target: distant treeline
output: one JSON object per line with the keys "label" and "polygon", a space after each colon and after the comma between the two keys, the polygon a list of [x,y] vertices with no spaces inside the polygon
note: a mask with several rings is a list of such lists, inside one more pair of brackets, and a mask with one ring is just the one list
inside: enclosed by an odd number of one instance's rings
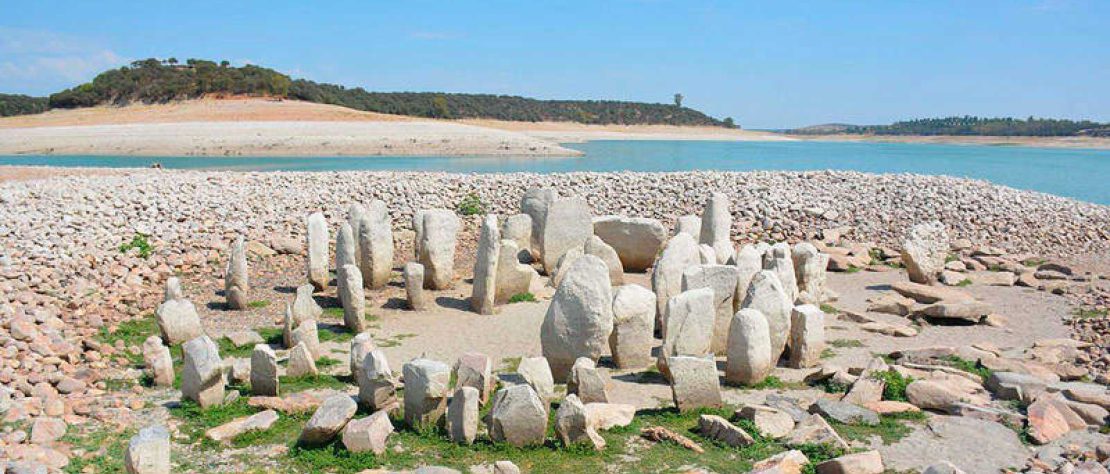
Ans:
{"label": "distant treeline", "polygon": [[1026,119],[1006,118],[989,118],[969,116],[902,121],[887,125],[873,125],[865,126],[834,124],[809,127],[790,131],[799,134],[826,134],[830,133],[878,135],[916,135],[920,136],[939,135],[976,136],[1110,136],[1110,124],[1087,121],[1078,121],[1058,119],[1045,119],[1030,117]]}
{"label": "distant treeline", "polygon": [[103,104],[158,103],[200,97],[213,94],[267,96],[338,105],[364,111],[434,118],[484,118],[515,121],[567,121],[595,124],[650,124],[735,126],[733,119],[718,120],[698,111],[679,105],[613,101],[543,100],[501,95],[421,92],[369,92],[361,88],[350,88],[300,79],[296,80],[271,69],[250,65],[235,67],[224,61],[220,63],[189,58],[183,65],[171,58],[166,60],[148,59],[134,62],[130,65],[102,73],[88,83],[51,95],[48,100],[50,108],[77,108]]}
{"label": "distant treeline", "polygon": [[7,116],[31,114],[45,112],[48,108],[48,102],[47,98],[22,95],[0,94],[0,117]]}

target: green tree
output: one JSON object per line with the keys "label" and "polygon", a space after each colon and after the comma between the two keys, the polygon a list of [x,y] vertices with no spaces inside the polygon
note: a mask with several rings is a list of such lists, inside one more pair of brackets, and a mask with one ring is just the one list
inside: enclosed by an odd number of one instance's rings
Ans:
{"label": "green tree", "polygon": [[683,94],[679,93],[675,93],[673,98],[674,104],[677,107],[681,108],[684,97]]}

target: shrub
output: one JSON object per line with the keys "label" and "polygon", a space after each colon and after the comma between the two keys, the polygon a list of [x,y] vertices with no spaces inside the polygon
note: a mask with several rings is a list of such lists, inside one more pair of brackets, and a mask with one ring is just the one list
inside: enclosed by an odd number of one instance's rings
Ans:
{"label": "shrub", "polygon": [[139,256],[145,259],[150,257],[152,251],[152,247],[149,241],[149,236],[142,233],[137,233],[132,239],[131,241],[120,245],[119,250],[121,253],[125,253],[132,249],[138,249]]}
{"label": "shrub", "polygon": [[471,193],[466,196],[458,205],[458,209],[457,210],[459,214],[465,216],[486,214],[485,206],[478,195]]}
{"label": "shrub", "polygon": [[535,302],[536,300],[535,296],[529,292],[519,293],[514,295],[509,299],[509,303],[530,302]]}
{"label": "shrub", "polygon": [[872,374],[872,378],[883,381],[885,385],[883,393],[883,399],[897,401],[908,401],[905,391],[907,386],[915,380],[912,377],[904,376],[899,372],[893,369],[889,369],[883,372],[879,372]]}

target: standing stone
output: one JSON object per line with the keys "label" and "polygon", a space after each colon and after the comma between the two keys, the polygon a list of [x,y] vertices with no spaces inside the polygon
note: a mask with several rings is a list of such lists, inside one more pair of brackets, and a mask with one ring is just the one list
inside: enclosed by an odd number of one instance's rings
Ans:
{"label": "standing stone", "polygon": [[416,262],[407,262],[403,268],[403,276],[405,284],[406,294],[407,301],[410,309],[418,311],[426,309],[427,305],[426,297],[424,293],[424,266]]}
{"label": "standing stone", "polygon": [[662,248],[668,237],[666,229],[658,220],[649,218],[617,216],[605,216],[594,219],[593,224],[593,233],[611,247],[618,256],[624,271],[629,272],[642,272],[648,269],[653,263],[656,256]]}
{"label": "standing stone", "polygon": [[831,294],[826,288],[827,271],[829,255],[818,251],[813,245],[807,242],[802,242],[795,245],[792,254],[799,293],[798,298],[804,303],[817,305],[831,300]]}
{"label": "standing stone", "polygon": [[473,443],[477,435],[479,414],[479,391],[471,386],[464,386],[457,389],[452,397],[447,410],[447,430],[451,441],[460,444],[469,445]]}
{"label": "standing stone", "polygon": [[366,355],[373,351],[376,347],[373,341],[372,336],[369,332],[361,332],[352,339],[349,352],[349,363],[350,373],[357,379],[359,373],[362,368]]}
{"label": "standing stone", "polygon": [[386,204],[380,200],[374,200],[368,207],[359,224],[357,238],[359,242],[360,255],[359,268],[362,273],[364,286],[371,289],[383,288],[388,283],[392,270],[394,247],[394,242],[391,223]]}
{"label": "standing stone", "polygon": [[[340,269],[346,265],[358,265],[359,261],[356,256],[356,239],[353,227],[349,222],[343,222],[336,236],[336,242],[335,269]],[[342,288],[341,284],[337,280],[337,287]]]}
{"label": "standing stone", "polygon": [[470,304],[472,310],[480,314],[493,314],[496,294],[497,265],[500,252],[500,238],[497,220],[497,216],[493,214],[487,214],[482,221],[473,271],[473,283]]}
{"label": "standing stone", "polygon": [[558,261],[554,270],[548,272],[549,278],[549,285],[555,288],[558,288],[566,272],[575,261],[585,255],[584,251],[579,248],[572,248],[563,254]]}
{"label": "standing stone", "polygon": [[825,347],[824,320],[824,311],[813,305],[807,304],[792,308],[790,331],[790,350],[789,365],[793,368],[806,368],[818,365]]}
{"label": "standing stone", "polygon": [[295,298],[291,309],[292,315],[293,326],[296,327],[306,320],[317,320],[323,313],[323,309],[315,300],[313,296],[314,288],[310,285],[303,285],[297,288]]}
{"label": "standing stone", "polygon": [[319,406],[310,419],[305,425],[298,440],[299,445],[316,446],[321,445],[335,438],[354,416],[357,410],[357,405],[351,397],[344,394],[337,394],[328,398]]}
{"label": "standing stone", "polygon": [[228,261],[225,271],[225,297],[228,308],[238,310],[247,308],[249,301],[247,294],[249,290],[248,269],[246,255],[246,245],[242,236],[239,236],[229,249]]}
{"label": "standing stone", "polygon": [[716,251],[710,244],[698,244],[699,262],[702,265],[709,265],[717,263]]}
{"label": "standing stone", "polygon": [[533,260],[531,253],[532,235],[532,218],[527,214],[516,214],[507,217],[502,224],[500,232],[502,241],[509,240],[514,242],[517,250],[512,256],[520,262],[531,263]]}
{"label": "standing stone", "polygon": [[307,228],[307,245],[308,249],[307,262],[307,275],[308,281],[316,291],[321,291],[327,287],[329,279],[328,265],[329,239],[326,219],[322,212],[316,212],[309,215],[306,222]]}
{"label": "standing stone", "polygon": [[286,373],[290,377],[297,377],[314,376],[318,375],[318,370],[313,356],[307,345],[303,341],[296,344],[294,348],[290,351]]}
{"label": "standing stone", "polygon": [[555,422],[555,433],[565,446],[570,446],[581,443],[590,445],[598,450],[604,449],[606,442],[597,432],[589,417],[589,413],[581,400],[575,394],[569,394],[563,401],[556,413]]}
{"label": "standing stone", "polygon": [[594,361],[588,358],[583,357],[576,360],[571,369],[567,382],[567,393],[577,395],[584,403],[608,403],[608,395],[606,391],[606,378],[597,367]]}
{"label": "standing stone", "polygon": [[[360,234],[360,226],[364,221],[364,217],[366,213],[366,208],[358,203],[354,203],[348,209],[348,217],[347,222],[351,230],[350,241],[354,251],[354,258],[353,262],[344,262],[347,263],[354,263],[357,265],[362,261],[361,250],[358,238]],[[338,236],[337,238],[337,253],[339,247]]]}
{"label": "standing stone", "polygon": [[729,197],[723,193],[713,193],[707,203],[701,218],[701,227],[699,243],[711,245],[715,252],[718,265],[726,263],[733,257],[735,250],[731,241],[730,233],[732,224]]}
{"label": "standing stone", "polygon": [[468,386],[476,389],[482,402],[487,401],[495,382],[492,372],[492,362],[488,355],[474,352],[469,352],[460,356],[454,368],[455,378],[455,387],[461,387]]}
{"label": "standing stone", "polygon": [[171,445],[168,432],[163,426],[153,425],[140,430],[138,434],[131,438],[124,456],[125,469],[128,474],[171,474]]}
{"label": "standing stone", "polygon": [[790,316],[793,306],[774,271],[764,270],[756,274],[753,278],[741,307],[756,309],[767,318],[770,333],[772,366],[778,360],[779,356],[783,353],[790,329]]}
{"label": "standing stone", "polygon": [[612,307],[613,307],[614,328],[609,337],[609,344],[614,363],[619,369],[642,368],[652,364],[651,351],[654,344],[653,331],[655,307],[655,294],[639,285],[630,284],[615,288]]}
{"label": "standing stone", "polygon": [[774,362],[771,356],[771,342],[768,322],[764,315],[755,309],[747,308],[741,310],[736,313],[731,323],[728,342],[728,351],[725,374],[725,379],[727,383],[746,385],[754,385],[764,380],[771,372],[774,366]]}
{"label": "standing stone", "polygon": [[266,344],[256,344],[252,352],[250,375],[251,393],[255,395],[268,396],[278,396],[280,384],[278,374],[278,367],[276,353]]}
{"label": "standing stone", "polygon": [[672,394],[675,405],[680,412],[705,407],[720,407],[722,403],[719,380],[715,361],[711,358],[688,356],[676,356],[668,358],[667,365],[670,369]]}
{"label": "standing stone", "polygon": [[505,304],[515,295],[529,293],[533,281],[537,276],[536,271],[529,265],[521,263],[518,257],[522,252],[515,241],[502,239],[500,244],[501,248],[499,253],[496,272],[495,293],[495,304]]}
{"label": "standing stone", "polygon": [[422,209],[414,212],[411,221],[414,232],[414,239],[413,244],[414,254],[414,258],[419,261],[423,252],[424,218],[427,211]]}
{"label": "standing stone", "polygon": [[543,355],[548,359],[556,382],[566,380],[570,368],[579,357],[586,357],[596,361],[603,353],[613,327],[612,304],[612,291],[607,266],[597,257],[587,255],[575,261],[567,271],[562,283],[557,289],[541,326],[541,343]]}
{"label": "standing stone", "polygon": [[343,304],[344,316],[344,325],[354,333],[360,333],[366,329],[365,315],[366,311],[366,302],[362,274],[358,267],[351,263],[339,268],[337,272],[337,286],[339,290],[340,300]]}
{"label": "standing stone", "polygon": [[461,224],[459,219],[452,211],[441,209],[423,210],[422,239],[420,246],[421,253],[418,261],[424,266],[425,274],[424,288],[435,290],[447,289],[451,287],[455,275],[454,270],[454,263],[456,248],[457,234]]}
{"label": "standing stone", "polygon": [[684,292],[672,298],[668,304],[663,333],[663,344],[659,352],[658,365],[661,372],[669,378],[668,358],[679,355],[686,356],[706,357],[710,355],[715,319],[715,313],[713,305],[714,291],[708,287]]}
{"label": "standing stone", "polygon": [[652,290],[656,295],[656,326],[663,328],[663,317],[666,312],[667,303],[671,297],[681,292],[682,275],[686,268],[696,265],[700,263],[697,243],[693,237],[685,233],[680,233],[670,239],[655,262],[651,280]]}
{"label": "standing stone", "polygon": [[404,397],[404,417],[407,424],[417,430],[438,425],[446,408],[451,369],[447,365],[437,361],[426,359],[415,359],[403,365],[403,375],[405,384]]}
{"label": "standing stone", "polygon": [[323,355],[320,347],[317,324],[315,320],[307,320],[303,322],[292,331],[290,340],[292,347],[303,342],[308,350],[313,359],[317,358]]}
{"label": "standing stone", "polygon": [[179,277],[169,277],[166,281],[164,288],[164,297],[163,302],[165,302],[177,299],[183,299],[184,296]]}
{"label": "standing stone", "polygon": [[488,427],[490,438],[495,442],[505,442],[517,447],[543,444],[547,428],[548,416],[547,405],[529,385],[515,385],[499,390],[495,395],[489,415]]}
{"label": "standing stone", "polygon": [[156,309],[155,318],[162,338],[168,345],[173,346],[203,335],[203,329],[194,305],[190,301],[183,299],[175,299],[163,303]]}
{"label": "standing stone", "polygon": [[206,336],[201,336],[186,342],[183,346],[183,366],[181,387],[182,397],[195,402],[202,408],[223,404],[224,396],[224,386],[223,363],[218,352],[218,348],[214,342]]}
{"label": "standing stone", "polygon": [[737,269],[737,277],[736,300],[738,305],[743,301],[746,296],[748,288],[754,276],[763,269],[762,260],[762,252],[758,250],[753,245],[745,244],[738,252],[733,262]]}
{"label": "standing stone", "polygon": [[359,389],[359,401],[372,410],[384,410],[396,403],[396,391],[393,381],[393,376],[384,352],[379,349],[373,349],[364,358],[360,370],[356,374],[356,379]]}
{"label": "standing stone", "polygon": [[542,257],[541,262],[544,270],[549,273],[554,269],[557,262],[567,251],[573,248],[581,249],[586,241],[592,234],[592,221],[590,208],[583,198],[562,198],[549,203],[542,228],[541,253]]}
{"label": "standing stone", "polygon": [[700,217],[696,215],[685,215],[678,218],[676,221],[673,235],[677,235],[680,233],[685,233],[696,239],[700,239],[702,222]]}
{"label": "standing stone", "polygon": [[385,454],[386,442],[394,430],[388,411],[380,410],[366,417],[348,422],[342,432],[342,441],[346,449],[352,453],[371,452],[377,455]]}
{"label": "standing stone", "polygon": [[776,274],[791,304],[795,301],[798,295],[798,288],[790,246],[783,241],[772,246],[764,255],[764,269],[772,271]]}
{"label": "standing stone", "polygon": [[282,332],[283,347],[288,349],[293,347],[296,344],[292,344],[293,332],[295,328],[295,324],[292,307],[292,304],[287,303],[284,314]]}
{"label": "standing stone", "polygon": [[518,365],[517,372],[525,382],[528,385],[544,400],[550,400],[555,397],[554,386],[554,380],[552,374],[550,365],[546,358],[542,357],[526,357],[521,359]]}
{"label": "standing stone", "polygon": [[943,270],[950,246],[948,234],[943,224],[938,221],[933,221],[913,226],[902,243],[901,259],[906,268],[910,281],[922,284],[936,284],[939,273]]}
{"label": "standing stone", "polygon": [[520,203],[520,212],[530,216],[531,222],[531,243],[529,247],[533,255],[533,261],[542,261],[543,234],[548,208],[557,196],[554,190],[546,188],[533,188],[526,191]]}
{"label": "standing stone", "polygon": [[695,289],[708,288],[712,290],[714,295],[713,302],[715,310],[715,320],[711,343],[711,351],[716,354],[725,354],[729,335],[729,326],[739,304],[736,298],[736,290],[738,283],[738,273],[736,265],[700,265],[687,268],[683,273],[683,279],[682,288],[684,292]]}
{"label": "standing stone", "polygon": [[592,235],[586,241],[583,248],[584,255],[593,255],[599,258],[605,263],[609,270],[610,281],[612,286],[619,286],[623,284],[624,276],[624,270],[620,259],[616,251],[598,236]]}
{"label": "standing stone", "polygon": [[175,377],[172,358],[169,348],[163,345],[161,339],[157,336],[152,335],[144,342],[143,349],[144,362],[148,372],[155,386],[168,387],[173,385]]}

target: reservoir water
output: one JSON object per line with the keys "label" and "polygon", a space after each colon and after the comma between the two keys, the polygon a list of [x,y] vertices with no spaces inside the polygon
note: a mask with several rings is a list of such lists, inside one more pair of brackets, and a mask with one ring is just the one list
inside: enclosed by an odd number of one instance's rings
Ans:
{"label": "reservoir water", "polygon": [[489,172],[657,171],[719,170],[724,171],[775,170],[850,170],[878,173],[904,173],[936,174],[981,179],[1016,188],[1038,191],[1096,203],[1110,205],[1110,150],[1075,149],[1002,146],[809,141],[777,142],[670,141],[591,141],[564,145],[585,152],[583,157],[566,158],[374,156],[364,157],[133,157],[111,156],[0,156],[0,165],[35,165],[81,167],[145,167],[156,162],[167,168],[212,169],[270,171],[398,170],[403,171]]}

